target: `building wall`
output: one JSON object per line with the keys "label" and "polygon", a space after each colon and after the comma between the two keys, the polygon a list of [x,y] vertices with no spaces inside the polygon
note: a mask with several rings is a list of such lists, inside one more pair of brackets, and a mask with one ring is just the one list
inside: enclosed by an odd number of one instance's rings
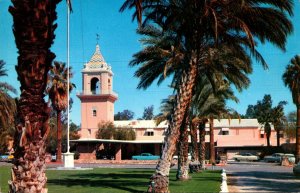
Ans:
{"label": "building wall", "polygon": [[[223,147],[234,146],[266,146],[267,144],[267,139],[265,134],[263,134],[263,139],[261,136],[261,132],[260,128],[256,127],[247,127],[249,128],[242,127],[238,127],[230,128],[229,126],[229,135],[222,135],[222,131],[221,133],[222,128],[215,128],[214,131],[214,139],[218,147],[219,146]],[[270,145],[275,146],[277,145],[277,138],[276,131],[272,129],[270,139]],[[288,140],[284,138],[280,138],[280,143],[284,143]],[[206,135],[206,142],[209,142],[209,135]]]}
{"label": "building wall", "polygon": [[150,141],[148,140],[154,141],[152,140],[159,141],[163,141],[165,136],[164,134],[164,130],[166,129],[162,128],[154,128],[153,131],[153,136],[149,136],[146,134],[148,134],[147,130],[148,131],[152,132],[152,128],[151,130],[144,128],[137,128],[139,129],[135,129],[136,135],[136,140],[146,140]]}
{"label": "building wall", "polygon": [[[112,121],[113,123],[113,109],[114,104],[109,101],[105,100],[100,100],[98,99],[97,101],[89,99],[84,99],[86,100],[82,100],[81,105],[81,133],[80,133],[82,138],[95,138],[95,133],[98,129],[98,125],[102,120],[105,121]],[[93,109],[96,109],[96,116],[93,116]]]}

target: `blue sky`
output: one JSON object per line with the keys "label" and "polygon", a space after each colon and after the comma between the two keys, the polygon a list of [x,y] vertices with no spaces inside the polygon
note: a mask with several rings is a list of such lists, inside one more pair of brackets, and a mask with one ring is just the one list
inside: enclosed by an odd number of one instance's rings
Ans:
{"label": "blue sky", "polygon": [[[73,0],[73,12],[70,18],[70,63],[74,72],[74,77],[72,80],[76,85],[76,90],[71,93],[74,103],[71,114],[71,120],[77,124],[80,124],[80,102],[75,93],[82,91],[81,72],[84,63],[88,61],[94,52],[96,43],[96,34],[100,35],[99,44],[103,55],[107,63],[112,66],[114,77],[114,86],[113,90],[118,94],[119,98],[115,104],[115,113],[127,109],[132,110],[135,114],[135,118],[141,117],[145,107],[154,105],[155,113],[158,113],[161,100],[171,94],[171,90],[168,87],[168,81],[159,86],[154,84],[146,90],[137,90],[138,79],[133,76],[136,68],[131,68],[127,65],[132,58],[132,55],[141,49],[141,45],[135,31],[138,23],[131,21],[131,14],[129,10],[123,13],[118,12],[123,0],[116,0],[112,1],[102,0]],[[241,93],[236,94],[240,101],[238,104],[229,101],[228,106],[236,109],[239,113],[244,114],[249,104],[256,104],[257,100],[261,100],[265,94],[271,94],[274,106],[283,99],[289,102],[285,109],[286,113],[296,110],[291,97],[289,90],[285,88],[281,78],[286,66],[294,55],[300,54],[300,15],[299,11],[294,11],[295,15],[292,19],[294,26],[294,32],[288,39],[285,53],[269,44],[261,45],[258,49],[264,57],[269,65],[269,69],[264,71],[260,64],[257,64],[254,60],[253,65],[254,70],[252,75],[250,75],[251,85]],[[18,89],[19,85],[14,67],[17,62],[17,52],[12,31],[12,16],[7,12],[10,0],[0,0],[0,59],[5,61],[9,76],[0,81],[6,81],[13,85]],[[57,21],[58,27],[55,32],[56,38],[51,49],[56,55],[55,60],[66,62],[66,4],[63,0],[58,6],[58,19]],[[295,10],[300,10],[300,2],[295,0]]]}

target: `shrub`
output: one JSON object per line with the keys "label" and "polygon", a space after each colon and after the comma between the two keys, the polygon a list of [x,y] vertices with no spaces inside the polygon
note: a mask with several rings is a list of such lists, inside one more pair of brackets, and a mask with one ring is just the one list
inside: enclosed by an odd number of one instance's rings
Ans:
{"label": "shrub", "polygon": [[136,136],[135,132],[132,128],[120,127],[115,127],[112,122],[100,122],[98,126],[99,128],[96,134],[96,138],[101,139],[106,139],[125,140],[135,140],[136,138]]}
{"label": "shrub", "polygon": [[77,151],[75,151],[74,154],[74,159],[77,160],[80,158],[80,153]]}

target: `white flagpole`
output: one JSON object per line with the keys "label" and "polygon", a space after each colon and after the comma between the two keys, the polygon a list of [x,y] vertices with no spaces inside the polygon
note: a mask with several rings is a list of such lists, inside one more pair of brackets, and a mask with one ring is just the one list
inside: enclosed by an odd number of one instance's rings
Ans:
{"label": "white flagpole", "polygon": [[70,119],[70,110],[69,106],[70,98],[69,86],[70,82],[69,78],[70,60],[70,36],[69,32],[70,26],[70,7],[69,3],[67,3],[67,67],[68,71],[67,84],[67,96],[68,100],[67,111],[67,153],[69,153],[70,145],[69,141]]}
{"label": "white flagpole", "polygon": [[64,167],[67,168],[74,168],[74,154],[72,153],[70,153],[70,142],[69,138],[70,128],[70,109],[69,105],[70,99],[70,77],[69,73],[70,63],[70,37],[69,39],[70,33],[70,3],[71,2],[67,1],[67,67],[68,71],[67,78],[67,103],[68,101],[67,108],[67,151],[68,152],[64,153]]}

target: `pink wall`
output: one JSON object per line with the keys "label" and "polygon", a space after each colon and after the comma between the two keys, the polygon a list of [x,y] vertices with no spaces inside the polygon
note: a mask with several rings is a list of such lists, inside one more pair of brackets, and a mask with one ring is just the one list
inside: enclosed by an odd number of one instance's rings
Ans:
{"label": "pink wall", "polygon": [[[263,138],[262,139],[260,135],[261,131],[258,127],[246,127],[248,128],[242,127],[237,127],[233,128],[229,128],[229,135],[222,135],[220,131],[221,131],[221,128],[214,128],[214,141],[217,142],[217,146],[220,147],[227,147],[232,146],[230,147],[241,146],[266,146],[267,144],[267,140],[265,135],[265,133]],[[277,131],[273,130],[271,131],[270,144],[273,146],[277,146],[277,141],[276,132]],[[284,138],[281,138],[280,141],[281,144],[286,142],[288,140]],[[207,143],[208,141],[209,143],[209,135],[206,135],[205,139]]]}

